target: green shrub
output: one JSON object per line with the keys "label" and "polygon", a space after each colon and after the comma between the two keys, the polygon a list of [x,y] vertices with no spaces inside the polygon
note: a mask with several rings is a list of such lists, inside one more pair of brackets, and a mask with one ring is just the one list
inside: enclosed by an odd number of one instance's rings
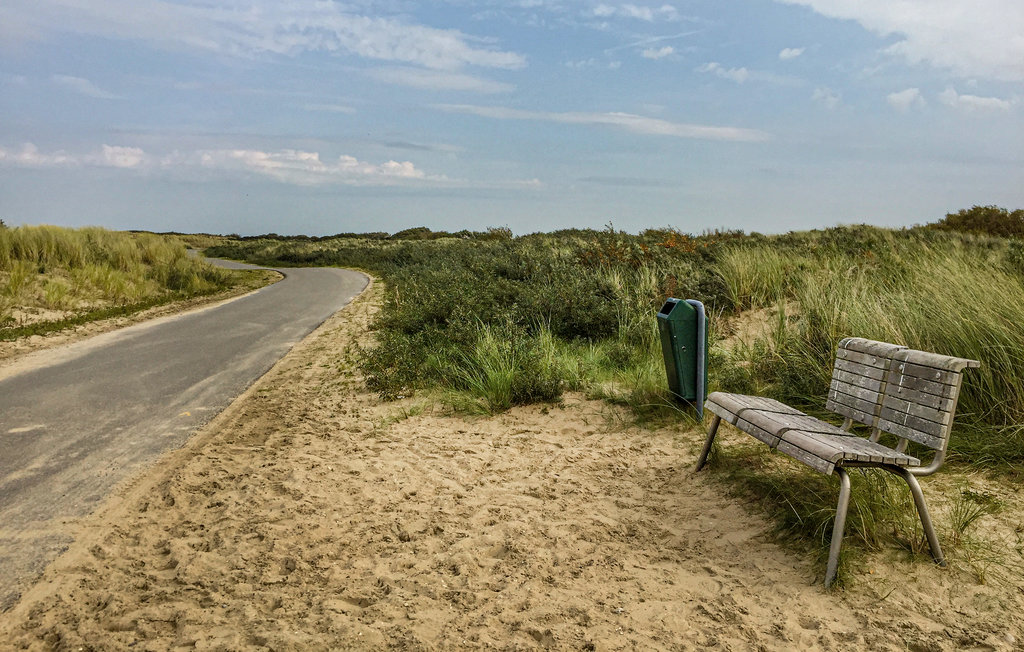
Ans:
{"label": "green shrub", "polygon": [[992,205],[988,206],[980,206],[976,205],[969,209],[963,209],[955,213],[949,213],[941,220],[931,226],[938,229],[988,235],[1009,238],[1024,238],[1024,209],[1019,209],[1012,211]]}

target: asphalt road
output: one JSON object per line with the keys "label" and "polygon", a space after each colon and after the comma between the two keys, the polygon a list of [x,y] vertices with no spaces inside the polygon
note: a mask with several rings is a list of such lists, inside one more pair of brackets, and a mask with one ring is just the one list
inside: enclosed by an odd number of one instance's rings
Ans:
{"label": "asphalt road", "polygon": [[[20,594],[71,541],[67,524],[90,513],[119,481],[146,468],[164,452],[181,446],[196,430],[219,413],[299,341],[366,287],[367,277],[353,271],[324,268],[281,269],[286,279],[244,297],[197,312],[155,320],[86,340],[50,355],[35,356],[32,367],[0,380],[0,613],[11,606]],[[227,267],[250,267],[224,262]]]}

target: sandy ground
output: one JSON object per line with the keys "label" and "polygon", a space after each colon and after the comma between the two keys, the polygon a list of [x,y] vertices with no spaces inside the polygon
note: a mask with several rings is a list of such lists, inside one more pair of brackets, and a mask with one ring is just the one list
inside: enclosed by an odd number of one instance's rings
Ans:
{"label": "sandy ground", "polygon": [[1014,583],[978,584],[969,573],[885,556],[873,561],[843,593],[826,593],[820,586],[821,568],[770,541],[768,522],[725,491],[712,474],[691,472],[702,436],[695,432],[638,430],[605,404],[569,395],[563,405],[519,408],[497,417],[470,419],[444,414],[412,399],[384,405],[365,390],[353,365],[354,345],[368,343],[367,325],[375,309],[379,283],[322,326],[183,448],[166,455],[153,470],[125,485],[79,528],[77,540],[12,611],[0,616],[0,647],[15,649],[412,649],[492,648],[509,649],[791,649],[994,650],[1022,649],[1024,596]]}

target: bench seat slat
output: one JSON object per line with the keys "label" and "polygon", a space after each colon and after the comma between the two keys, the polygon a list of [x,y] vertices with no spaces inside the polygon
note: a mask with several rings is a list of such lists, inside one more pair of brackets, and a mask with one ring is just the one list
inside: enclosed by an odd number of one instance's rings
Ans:
{"label": "bench seat slat", "polygon": [[803,414],[799,411],[775,400],[763,397],[721,392],[712,392],[705,403],[710,410],[713,404],[724,408],[737,416],[747,409],[755,409],[790,414]]}
{"label": "bench seat slat", "polygon": [[814,455],[831,464],[841,464],[845,461],[880,464],[884,463],[902,466],[920,466],[920,460],[912,456],[898,452],[881,444],[858,437],[832,435],[794,430],[784,434],[778,448],[783,450],[783,444],[800,449],[808,454]]}
{"label": "bench seat slat", "polygon": [[835,464],[816,455],[808,452],[796,445],[786,442],[780,442],[776,450],[778,450],[826,475],[831,475],[834,469]]}
{"label": "bench seat slat", "polygon": [[787,430],[803,430],[843,435],[849,434],[838,427],[805,414],[782,414],[759,411],[750,411],[743,414],[744,419],[773,434],[779,436]]}
{"label": "bench seat slat", "polygon": [[882,463],[886,457],[881,451],[868,447],[861,446],[860,442],[867,441],[858,437],[846,437],[838,438],[832,435],[817,433],[793,432],[793,439],[812,440],[825,450],[830,451],[831,461],[836,462],[843,460],[849,460]]}
{"label": "bench seat slat", "polygon": [[729,410],[720,404],[712,401],[709,399],[705,404],[705,408],[719,417],[728,423],[735,426],[739,418],[737,414]]}
{"label": "bench seat slat", "polygon": [[762,428],[755,424],[740,418],[736,425],[737,428],[756,438],[772,448],[776,448],[780,440],[777,435]]}

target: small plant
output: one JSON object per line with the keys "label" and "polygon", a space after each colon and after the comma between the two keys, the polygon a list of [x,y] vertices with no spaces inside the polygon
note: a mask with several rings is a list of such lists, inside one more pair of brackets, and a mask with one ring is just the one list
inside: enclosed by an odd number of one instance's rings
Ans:
{"label": "small plant", "polygon": [[969,536],[969,532],[979,520],[985,516],[997,513],[1003,508],[1002,502],[995,497],[982,492],[976,492],[965,485],[960,487],[958,492],[954,497],[949,510],[950,541],[953,547],[958,547]]}

